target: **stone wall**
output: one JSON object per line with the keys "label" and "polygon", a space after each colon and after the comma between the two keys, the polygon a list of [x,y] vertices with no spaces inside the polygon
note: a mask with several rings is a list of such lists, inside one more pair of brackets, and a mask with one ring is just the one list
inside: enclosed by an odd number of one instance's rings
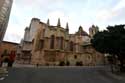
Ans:
{"label": "stone wall", "polygon": [[36,53],[32,56],[32,64],[38,64],[36,63],[43,65],[59,65],[60,62],[63,61],[66,63],[67,61],[69,62],[71,66],[75,66],[77,62],[83,62],[81,63],[85,66],[93,66],[101,64],[101,63],[104,64],[103,61],[104,57],[98,53],[94,52],[96,53],[87,52],[81,53],[72,52],[68,51],[54,50],[42,50],[44,51],[39,52],[41,51],[34,52]]}

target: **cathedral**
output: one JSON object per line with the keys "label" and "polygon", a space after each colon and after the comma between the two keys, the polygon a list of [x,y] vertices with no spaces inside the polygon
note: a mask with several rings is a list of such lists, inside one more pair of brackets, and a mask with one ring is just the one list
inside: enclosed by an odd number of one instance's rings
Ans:
{"label": "cathedral", "polygon": [[69,65],[74,66],[79,62],[83,65],[87,66],[91,66],[104,64],[104,58],[103,54],[100,53],[95,50],[92,46],[90,42],[91,39],[96,32],[98,32],[98,27],[93,25],[89,29],[89,34],[83,30],[82,26],[79,26],[78,30],[76,33],[72,34],[69,33],[69,27],[68,23],[67,23],[65,28],[61,27],[61,23],[59,18],[56,26],[54,26],[50,25],[49,20],[48,18],[47,23],[41,22],[40,19],[36,18],[32,18],[31,22],[29,26],[25,28],[25,32],[24,37],[21,42],[17,52],[18,56],[17,57],[17,62],[22,63],[33,64],[37,64],[45,66],[48,65],[59,65],[61,61],[62,62],[66,63],[67,61]]}

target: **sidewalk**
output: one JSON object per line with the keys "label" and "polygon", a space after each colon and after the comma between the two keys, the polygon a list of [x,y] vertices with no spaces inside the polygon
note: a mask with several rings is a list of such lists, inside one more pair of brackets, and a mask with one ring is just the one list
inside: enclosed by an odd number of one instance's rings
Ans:
{"label": "sidewalk", "polygon": [[109,76],[119,80],[121,80],[125,81],[125,73],[117,72],[111,72],[111,70],[110,66],[105,66],[104,72]]}
{"label": "sidewalk", "polygon": [[49,66],[37,65],[39,66],[31,64],[25,64],[15,63],[14,62],[13,67],[18,68],[24,67],[31,68],[98,68],[96,67],[100,68],[103,68],[105,66]]}
{"label": "sidewalk", "polygon": [[13,67],[21,68],[19,67],[36,67],[36,65],[26,64],[20,64],[15,63],[14,62]]}

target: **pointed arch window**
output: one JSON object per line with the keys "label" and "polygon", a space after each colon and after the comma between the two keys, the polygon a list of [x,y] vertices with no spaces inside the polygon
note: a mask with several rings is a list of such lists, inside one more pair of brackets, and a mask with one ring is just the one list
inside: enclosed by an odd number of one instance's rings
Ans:
{"label": "pointed arch window", "polygon": [[50,39],[50,49],[54,49],[54,48],[55,36],[53,34]]}
{"label": "pointed arch window", "polygon": [[63,37],[60,37],[60,49],[63,49]]}
{"label": "pointed arch window", "polygon": [[44,48],[44,40],[40,40],[39,45],[41,50],[42,49]]}
{"label": "pointed arch window", "polygon": [[73,51],[73,42],[71,40],[70,45],[70,51]]}

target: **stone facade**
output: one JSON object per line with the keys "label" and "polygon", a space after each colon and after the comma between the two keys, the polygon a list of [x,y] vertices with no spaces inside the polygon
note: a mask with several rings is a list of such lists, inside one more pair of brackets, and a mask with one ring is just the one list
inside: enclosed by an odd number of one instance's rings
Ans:
{"label": "stone facade", "polygon": [[39,19],[35,18],[34,17],[31,21],[31,22],[30,26],[25,29],[25,32],[24,39],[22,42],[21,50],[22,54],[22,58],[21,56],[23,62],[27,62],[31,64],[49,65],[57,65],[62,61],[67,62],[67,60],[70,64],[71,65],[76,65],[77,62],[82,62],[84,66],[85,65],[92,65],[103,64],[103,62],[104,58],[103,58],[102,54],[99,53],[94,50],[91,45],[90,42],[91,37],[85,32],[81,26],[79,28],[77,32],[73,34],[69,34],[69,27],[67,22],[66,27],[66,28],[61,27],[61,23],[59,18],[58,21],[57,26],[54,26],[50,25],[49,20],[45,23],[41,22]]}

